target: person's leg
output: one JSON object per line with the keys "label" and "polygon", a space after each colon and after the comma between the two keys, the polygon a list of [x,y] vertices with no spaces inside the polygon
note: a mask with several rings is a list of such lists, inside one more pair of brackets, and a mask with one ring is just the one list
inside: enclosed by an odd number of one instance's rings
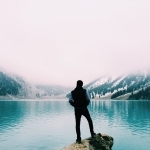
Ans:
{"label": "person's leg", "polygon": [[75,109],[75,116],[76,124],[76,128],[77,140],[81,140],[80,124],[81,116],[82,115],[80,110]]}
{"label": "person's leg", "polygon": [[91,135],[92,136],[95,134],[93,128],[93,123],[89,113],[88,109],[85,109],[83,112],[83,114],[86,118],[88,121]]}

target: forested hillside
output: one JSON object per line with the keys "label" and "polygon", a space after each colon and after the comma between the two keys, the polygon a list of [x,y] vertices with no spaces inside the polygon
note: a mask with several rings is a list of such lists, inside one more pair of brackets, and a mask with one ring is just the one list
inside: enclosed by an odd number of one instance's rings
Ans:
{"label": "forested hillside", "polygon": [[34,99],[38,98],[40,99],[49,98],[57,96],[62,96],[64,93],[64,98],[66,94],[67,93],[71,90],[70,89],[69,87],[65,87],[57,85],[35,85],[28,82],[26,80],[19,76],[12,74],[5,73],[1,71],[0,72],[0,99],[5,99],[9,100],[10,99]]}
{"label": "forested hillside", "polygon": [[88,84],[89,85],[84,86],[88,91],[91,97],[91,98],[95,98],[114,99],[119,99],[117,98],[126,99],[150,99],[150,75],[147,71],[147,73],[138,72],[140,73],[134,74],[128,74],[116,77],[108,76],[102,77],[95,81]]}

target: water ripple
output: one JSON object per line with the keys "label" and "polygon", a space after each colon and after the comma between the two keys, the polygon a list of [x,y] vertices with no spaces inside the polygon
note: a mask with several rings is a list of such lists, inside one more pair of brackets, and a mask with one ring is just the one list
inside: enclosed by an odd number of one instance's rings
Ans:
{"label": "water ripple", "polygon": [[[24,149],[34,149],[38,150],[43,149],[48,150],[50,149],[57,150],[72,142],[76,139],[75,128],[75,121],[73,108],[67,102],[63,101],[14,101],[4,102],[0,102],[0,149],[13,149],[17,150]],[[90,112],[93,121],[95,132],[99,132],[108,134],[114,137],[115,141],[113,148],[113,150],[132,150],[136,149],[137,150],[141,147],[145,150],[149,150],[150,144],[150,101],[92,101],[88,108]],[[90,135],[88,123],[84,117],[82,117],[81,124],[82,138],[89,137]]]}

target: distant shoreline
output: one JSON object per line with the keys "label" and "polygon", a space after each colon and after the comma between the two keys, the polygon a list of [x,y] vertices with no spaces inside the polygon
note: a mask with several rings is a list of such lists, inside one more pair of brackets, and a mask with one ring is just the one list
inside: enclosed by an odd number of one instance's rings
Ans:
{"label": "distant shoreline", "polygon": [[[66,98],[51,98],[43,99],[45,98],[41,99],[37,99],[35,98],[33,99],[0,99],[0,101],[68,101],[68,99]],[[150,100],[144,99],[137,100],[135,99],[101,99],[93,98],[95,99],[91,99],[91,103],[93,101],[148,101]]]}

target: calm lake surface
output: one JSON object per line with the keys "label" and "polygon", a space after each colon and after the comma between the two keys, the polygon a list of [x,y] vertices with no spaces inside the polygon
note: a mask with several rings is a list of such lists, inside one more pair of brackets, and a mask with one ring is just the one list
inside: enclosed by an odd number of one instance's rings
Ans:
{"label": "calm lake surface", "polygon": [[[59,150],[65,146],[72,143],[76,140],[75,123],[73,106],[72,108],[67,101],[0,101],[0,150]],[[112,150],[150,150],[150,101],[112,101],[106,100],[104,101],[92,101],[88,107],[90,113],[93,120],[94,128],[96,133],[104,133],[109,135],[114,138],[114,144]],[[82,139],[89,137],[90,135],[88,123],[84,117],[82,117],[81,124],[81,129]]]}

